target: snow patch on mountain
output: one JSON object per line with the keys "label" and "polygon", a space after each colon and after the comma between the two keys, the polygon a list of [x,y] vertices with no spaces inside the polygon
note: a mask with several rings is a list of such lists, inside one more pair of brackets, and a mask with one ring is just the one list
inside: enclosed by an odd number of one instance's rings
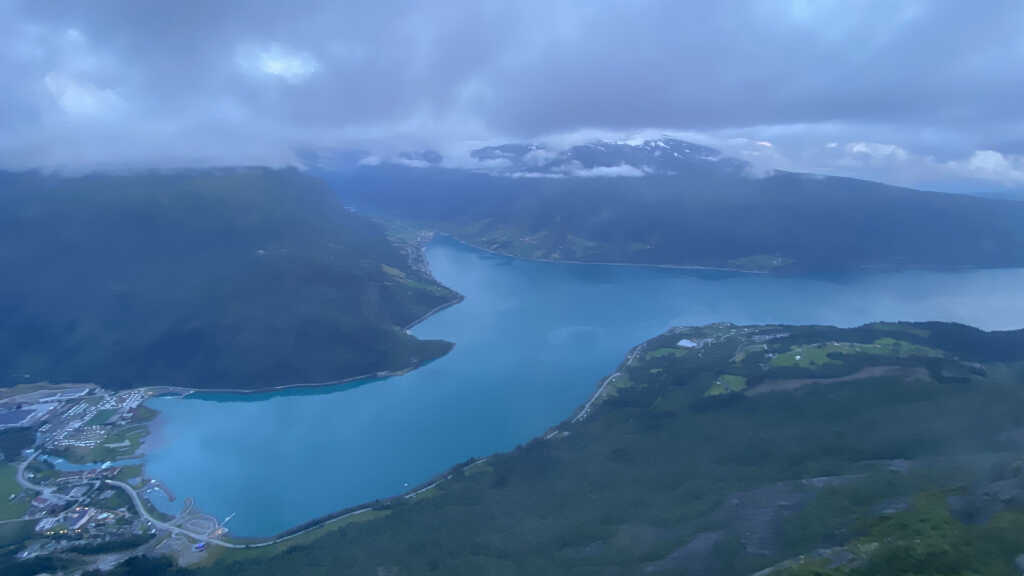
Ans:
{"label": "snow patch on mountain", "polygon": [[725,157],[719,151],[712,148],[673,138],[633,138],[622,140],[598,140],[561,148],[549,147],[543,144],[505,144],[480,148],[470,151],[470,158],[478,164],[469,163],[466,167],[500,175],[521,176],[525,174],[578,177],[634,177],[683,173],[696,169],[743,171],[745,162]]}

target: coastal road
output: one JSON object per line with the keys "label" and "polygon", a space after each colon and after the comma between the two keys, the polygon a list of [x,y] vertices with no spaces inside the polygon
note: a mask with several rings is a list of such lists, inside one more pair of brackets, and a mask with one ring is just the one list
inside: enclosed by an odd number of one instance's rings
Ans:
{"label": "coastal road", "polygon": [[[608,384],[616,378],[622,375],[622,371],[617,371],[605,379],[600,386],[594,393],[579,412],[569,421],[572,423],[577,423],[588,416],[594,403],[600,399],[604,392]],[[623,364],[627,367],[631,365],[639,354],[643,349],[643,345],[635,347],[628,355],[626,362]],[[550,436],[554,436],[553,432]]]}
{"label": "coastal road", "polygon": [[586,418],[589,414],[592,406],[602,395],[608,384],[617,377],[621,375],[621,372],[615,372],[604,380],[600,386],[580,411],[571,421],[571,423],[576,423]]}
{"label": "coastal road", "polygon": [[[128,484],[119,481],[107,479],[107,483],[122,489],[128,494],[139,514],[157,528],[174,533],[180,533],[200,541],[230,548],[245,548],[249,546],[227,542],[169,524],[152,517],[144,507],[136,491]],[[46,494],[50,493],[54,489],[34,484],[25,478],[24,471],[39,452],[33,452],[28,459],[19,465],[16,478],[20,485],[25,488]]]}
{"label": "coastal road", "polygon": [[204,534],[200,534],[159,520],[150,515],[143,505],[142,501],[135,490],[128,484],[119,481],[107,479],[107,483],[123,490],[128,494],[140,516],[159,529],[171,532],[173,534],[179,533],[190,537],[198,541],[225,547],[228,548],[240,549],[250,547],[246,545],[231,543],[215,538],[211,538]]}
{"label": "coastal road", "polygon": [[107,483],[122,489],[128,494],[141,517],[147,520],[159,529],[171,532],[171,534],[181,534],[206,543],[233,549],[244,549],[259,548],[281,543],[311,531],[347,518],[371,511],[371,507],[362,508],[345,514],[295,533],[265,541],[242,544],[233,543],[185,529],[167,522],[163,522],[151,516],[144,507],[140,498],[134,488],[123,482],[107,479]]}

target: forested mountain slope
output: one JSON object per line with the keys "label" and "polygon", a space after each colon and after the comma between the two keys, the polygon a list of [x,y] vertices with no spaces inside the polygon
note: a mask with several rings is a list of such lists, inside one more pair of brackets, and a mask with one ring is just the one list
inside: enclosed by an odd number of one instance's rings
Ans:
{"label": "forested mountain slope", "polygon": [[404,369],[444,354],[450,343],[418,340],[403,331],[405,325],[458,296],[410,266],[408,256],[388,239],[378,225],[348,211],[321,182],[293,170],[279,171],[253,168],[90,176],[68,178],[30,173],[0,173],[0,323],[0,385],[32,381],[92,381],[108,387],[175,385],[199,388],[254,388],[334,380],[378,371]]}

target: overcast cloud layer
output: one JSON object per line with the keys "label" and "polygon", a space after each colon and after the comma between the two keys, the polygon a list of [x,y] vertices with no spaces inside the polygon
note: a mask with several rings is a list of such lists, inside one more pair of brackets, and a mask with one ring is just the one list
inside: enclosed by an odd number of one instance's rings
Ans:
{"label": "overcast cloud layer", "polygon": [[0,166],[74,168],[293,163],[297,147],[358,147],[380,153],[424,146],[439,149],[454,161],[470,146],[507,140],[569,141],[611,134],[672,133],[712,145],[764,167],[847,174],[939,189],[997,192],[1024,188],[1024,2],[811,1],[693,2],[289,2],[219,1],[27,2],[0,0]]}

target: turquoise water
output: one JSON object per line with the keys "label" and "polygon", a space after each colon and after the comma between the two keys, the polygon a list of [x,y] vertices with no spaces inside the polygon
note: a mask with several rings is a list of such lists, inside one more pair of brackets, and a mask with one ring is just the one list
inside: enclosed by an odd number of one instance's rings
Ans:
{"label": "turquoise water", "polygon": [[428,247],[427,256],[437,279],[466,295],[465,301],[430,318],[412,331],[419,337],[449,339],[457,344],[449,355],[407,375],[355,385],[254,395],[201,394],[185,399],[157,398],[147,404],[161,411],[148,447],[147,474],[164,482],[178,497],[175,503],[159,502],[171,512],[189,495],[205,511],[222,518],[236,512],[229,526],[235,535],[265,536],[344,507],[397,494],[468,458],[510,449],[566,418],[589,397],[599,380],[614,369],[630,347],[674,325],[729,321],[737,323],[812,323],[848,326],[876,320],[952,320],[991,329],[1024,328],[1024,269],[866,274],[837,279],[791,278],[720,272],[528,262],[492,255],[442,239]]}

